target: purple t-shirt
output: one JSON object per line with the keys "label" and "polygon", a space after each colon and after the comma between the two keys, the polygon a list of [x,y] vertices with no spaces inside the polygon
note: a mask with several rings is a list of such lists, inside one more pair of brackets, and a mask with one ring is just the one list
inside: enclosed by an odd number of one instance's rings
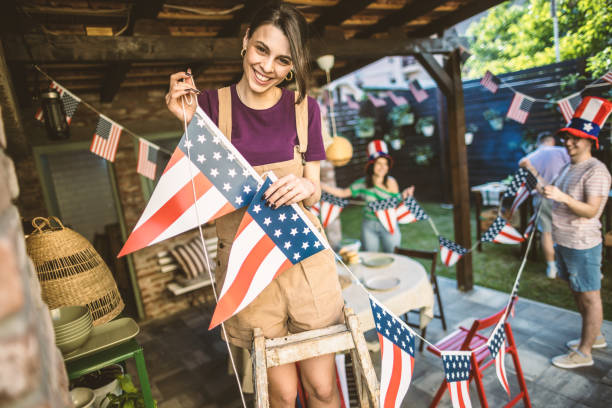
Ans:
{"label": "purple t-shirt", "polygon": [[[237,94],[235,85],[231,85],[232,111],[232,129],[231,142],[250,164],[254,166],[289,160],[294,157],[294,146],[298,145],[298,138],[296,129],[295,106],[295,99],[294,92],[281,88],[282,95],[279,101],[273,106],[267,109],[260,110],[252,109],[241,102]],[[320,110],[317,101],[308,96],[308,144],[305,156],[306,161],[317,161],[326,159],[322,138]],[[217,90],[205,90],[198,98],[198,104],[209,116],[214,123],[218,125],[219,109],[218,95]]]}
{"label": "purple t-shirt", "polygon": [[528,155],[526,157],[544,180],[548,183],[551,183],[557,176],[561,170],[570,160],[567,150],[563,147],[555,146],[542,146]]}

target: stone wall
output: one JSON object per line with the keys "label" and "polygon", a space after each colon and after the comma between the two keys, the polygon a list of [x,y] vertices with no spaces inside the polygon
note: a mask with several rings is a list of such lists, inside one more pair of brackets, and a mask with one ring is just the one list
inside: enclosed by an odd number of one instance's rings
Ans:
{"label": "stone wall", "polygon": [[6,153],[7,143],[3,126],[0,122],[0,324],[0,407],[36,407],[63,408],[71,406],[68,390],[68,380],[61,354],[55,345],[53,329],[48,309],[42,300],[38,280],[32,263],[26,253],[24,235],[22,231],[20,213],[12,202],[19,197],[19,188],[14,163]]}

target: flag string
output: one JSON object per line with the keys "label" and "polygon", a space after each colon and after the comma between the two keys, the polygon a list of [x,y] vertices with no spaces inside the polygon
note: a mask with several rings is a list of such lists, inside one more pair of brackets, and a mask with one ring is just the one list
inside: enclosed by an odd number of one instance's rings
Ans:
{"label": "flag string", "polygon": [[[77,97],[80,102],[78,103],[83,105],[98,115],[103,117],[109,119],[109,121],[118,125],[122,128],[124,132],[130,136],[135,139],[142,139],[155,146],[161,151],[169,155],[172,155],[172,152],[167,150],[162,147],[157,145],[142,137],[133,132],[122,125],[112,120],[81,98]],[[33,67],[49,80],[56,83],[61,86],[63,90],[71,95],[76,96],[75,94],[67,89],[54,79],[37,65],[34,63]]]}

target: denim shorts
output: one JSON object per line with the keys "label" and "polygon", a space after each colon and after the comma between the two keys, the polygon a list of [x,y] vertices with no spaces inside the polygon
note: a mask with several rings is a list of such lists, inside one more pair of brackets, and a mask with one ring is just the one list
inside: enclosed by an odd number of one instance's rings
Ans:
{"label": "denim shorts", "polygon": [[583,292],[600,290],[601,286],[602,243],[588,249],[574,249],[555,244],[555,252],[559,278],[569,281],[570,288],[575,292]]}

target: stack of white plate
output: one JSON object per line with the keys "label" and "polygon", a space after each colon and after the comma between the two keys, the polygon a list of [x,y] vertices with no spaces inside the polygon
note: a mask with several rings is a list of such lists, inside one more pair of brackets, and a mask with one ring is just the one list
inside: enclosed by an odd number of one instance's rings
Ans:
{"label": "stack of white plate", "polygon": [[51,315],[55,333],[55,342],[59,349],[65,354],[75,350],[85,343],[89,337],[93,328],[93,320],[90,312],[88,308],[83,306],[66,306],[51,311]]}

